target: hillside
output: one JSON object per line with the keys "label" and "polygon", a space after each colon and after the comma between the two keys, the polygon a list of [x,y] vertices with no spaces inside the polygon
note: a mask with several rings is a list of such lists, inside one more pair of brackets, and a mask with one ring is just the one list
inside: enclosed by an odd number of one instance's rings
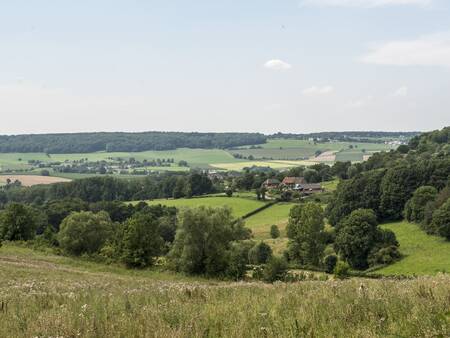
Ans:
{"label": "hillside", "polygon": [[448,336],[450,332],[448,312],[450,305],[450,276],[441,275],[436,277],[400,281],[392,280],[357,280],[267,284],[221,282],[199,278],[195,279],[156,270],[131,270],[42,253],[6,244],[0,250],[0,282],[3,287],[0,292],[0,337],[7,337],[138,337],[262,337],[335,336],[343,337],[432,336]]}
{"label": "hillside", "polygon": [[388,275],[434,275],[440,272],[450,272],[450,242],[441,237],[428,235],[420,229],[418,225],[406,222],[387,223],[381,227],[394,231],[400,244],[400,253],[404,256],[401,260],[378,271],[383,274]]}

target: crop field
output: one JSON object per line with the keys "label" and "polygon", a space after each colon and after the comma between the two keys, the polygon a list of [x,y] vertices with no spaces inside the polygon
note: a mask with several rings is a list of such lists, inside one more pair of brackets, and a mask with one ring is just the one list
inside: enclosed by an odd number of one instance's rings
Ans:
{"label": "crop field", "polygon": [[116,266],[110,266],[35,251],[5,243],[0,249],[0,304],[0,337],[176,337],[300,337],[305,336],[328,337],[446,337],[450,335],[449,311],[450,305],[450,275],[442,275],[406,280],[369,280],[361,279],[317,281],[310,281],[288,284],[283,283],[265,284],[258,282],[228,282],[194,278],[168,272],[155,268],[151,270],[129,270]]}
{"label": "crop field", "polygon": [[410,275],[414,274],[419,275],[433,275],[443,271],[450,272],[450,242],[440,237],[428,235],[420,229],[418,225],[405,222],[397,222],[382,225],[382,227],[394,231],[400,244],[400,252],[405,256],[401,260],[376,272],[378,272],[389,275]]}
{"label": "crop field", "polygon": [[211,166],[218,169],[238,171],[242,170],[246,168],[254,166],[265,167],[269,167],[273,169],[284,169],[299,166],[309,166],[314,164],[318,162],[309,161],[279,160],[277,161],[250,161],[230,163],[212,163]]}
{"label": "crop field", "polygon": [[224,197],[204,197],[185,199],[160,199],[156,200],[148,201],[148,204],[153,205],[161,204],[168,206],[173,206],[178,208],[187,207],[196,207],[200,206],[215,207],[228,206],[232,209],[234,217],[241,217],[250,212],[264,205],[265,202],[259,201],[255,199],[236,197]]}
{"label": "crop field", "polygon": [[27,186],[27,187],[35,185],[46,184],[50,184],[64,182],[68,182],[71,180],[65,178],[45,176],[31,175],[0,175],[0,182],[4,184],[6,183],[8,179],[9,179],[13,182],[17,180],[20,181],[23,186]]}
{"label": "crop field", "polygon": [[[316,143],[312,141],[305,140],[285,139],[271,139],[265,144],[261,145],[261,148],[251,149],[249,146],[234,150],[229,151],[232,153],[240,154],[247,157],[251,155],[257,159],[272,159],[277,160],[306,159],[304,158],[314,159],[316,151],[329,152],[328,154],[336,153],[336,160],[348,160],[361,161],[363,157],[364,152],[376,152],[386,150],[395,149],[395,146],[377,143],[345,142],[338,142]],[[334,161],[329,155],[323,162],[330,162]],[[320,161],[320,157],[315,159]],[[343,155],[338,154],[343,153]]]}

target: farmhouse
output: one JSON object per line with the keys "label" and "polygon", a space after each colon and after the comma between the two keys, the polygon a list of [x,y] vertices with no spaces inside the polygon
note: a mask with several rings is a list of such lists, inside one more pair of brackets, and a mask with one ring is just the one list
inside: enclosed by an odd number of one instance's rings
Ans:
{"label": "farmhouse", "polygon": [[304,177],[285,177],[281,183],[281,187],[293,190],[299,190],[301,184],[306,184],[306,179],[305,181]]}
{"label": "farmhouse", "polygon": [[262,187],[266,188],[267,189],[277,189],[279,186],[281,182],[277,179],[267,179],[267,180],[263,182]]}
{"label": "farmhouse", "polygon": [[302,192],[304,194],[308,195],[320,192],[323,192],[324,190],[321,185],[322,184],[317,183],[313,183],[311,184],[302,184],[300,185],[298,190]]}

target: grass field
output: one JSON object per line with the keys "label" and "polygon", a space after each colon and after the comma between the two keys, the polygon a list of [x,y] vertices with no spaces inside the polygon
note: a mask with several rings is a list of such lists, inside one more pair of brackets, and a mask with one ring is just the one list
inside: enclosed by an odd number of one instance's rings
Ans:
{"label": "grass field", "polygon": [[156,200],[148,201],[148,204],[152,205],[163,204],[161,205],[173,206],[178,208],[185,207],[193,207],[204,206],[213,207],[228,206],[232,209],[234,217],[241,217],[250,212],[264,205],[265,202],[259,201],[255,199],[239,197],[200,197],[202,198],[180,199],[160,199]]}
{"label": "grass field", "polygon": [[446,275],[408,280],[365,280],[361,279],[300,282],[292,284],[278,283],[272,285],[260,283],[237,283],[198,279],[156,270],[130,270],[46,254],[5,244],[0,251],[0,337],[85,337],[89,338],[120,337],[354,337],[448,337],[450,333],[450,276]]}
{"label": "grass field", "polygon": [[450,272],[450,242],[440,237],[428,235],[420,229],[417,225],[406,222],[397,222],[382,225],[382,227],[394,231],[400,244],[400,251],[405,257],[401,260],[376,272],[379,272],[388,275],[400,274],[407,275],[433,275],[442,271]]}
{"label": "grass field", "polygon": [[250,217],[245,220],[246,226],[251,229],[256,239],[270,239],[270,229],[271,225],[276,224],[279,228],[281,233],[281,237],[285,237],[285,228],[288,220],[290,209],[296,204],[292,203],[279,203],[264,210]]}

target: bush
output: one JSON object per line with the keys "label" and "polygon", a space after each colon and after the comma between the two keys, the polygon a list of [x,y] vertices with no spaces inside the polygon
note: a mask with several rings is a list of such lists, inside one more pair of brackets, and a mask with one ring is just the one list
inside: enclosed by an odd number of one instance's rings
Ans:
{"label": "bush", "polygon": [[251,264],[255,264],[255,265],[268,263],[267,262],[272,256],[272,251],[271,247],[267,244],[263,242],[260,242],[252,247],[249,251],[248,254],[248,259]]}
{"label": "bush", "polygon": [[423,221],[425,216],[425,208],[427,203],[434,200],[437,194],[436,188],[429,186],[421,186],[414,192],[412,198],[406,203],[404,211],[404,215],[407,220],[411,222],[415,222],[419,223]]}
{"label": "bush", "polygon": [[349,264],[343,261],[338,261],[333,271],[336,278],[340,279],[344,279],[348,277],[350,268]]}
{"label": "bush", "polygon": [[332,254],[325,257],[324,260],[325,271],[328,273],[332,273],[334,270],[336,266],[338,259],[336,255]]}
{"label": "bush", "polygon": [[272,225],[270,229],[270,235],[272,239],[275,239],[280,237],[280,231],[277,225]]}
{"label": "bush", "polygon": [[276,257],[273,256],[268,262],[263,271],[263,279],[267,282],[273,283],[275,281],[281,281],[285,279],[288,269],[288,265],[286,261],[282,258]]}
{"label": "bush", "polygon": [[440,208],[433,212],[432,223],[432,227],[437,230],[436,231],[439,235],[447,239],[448,240],[450,240],[450,199],[445,203],[440,207]]}
{"label": "bush", "polygon": [[105,212],[100,212],[96,214],[82,211],[73,213],[64,219],[57,237],[59,243],[62,249],[66,252],[73,255],[92,254],[98,252],[111,236],[113,232],[113,225],[108,214]]}
{"label": "bush", "polygon": [[0,214],[0,240],[18,241],[19,240],[30,240],[34,238],[38,227],[44,227],[46,222],[45,216],[37,210],[26,205],[18,203],[10,203]]}
{"label": "bush", "polygon": [[254,244],[251,242],[234,242],[229,251],[228,265],[226,271],[227,277],[236,280],[242,279],[245,275],[247,271],[247,264],[249,263],[248,259],[250,247]]}
{"label": "bush", "polygon": [[370,254],[368,259],[370,267],[371,266],[373,266],[381,264],[390,264],[399,259],[401,256],[397,246],[387,246],[389,247],[384,247]]}

